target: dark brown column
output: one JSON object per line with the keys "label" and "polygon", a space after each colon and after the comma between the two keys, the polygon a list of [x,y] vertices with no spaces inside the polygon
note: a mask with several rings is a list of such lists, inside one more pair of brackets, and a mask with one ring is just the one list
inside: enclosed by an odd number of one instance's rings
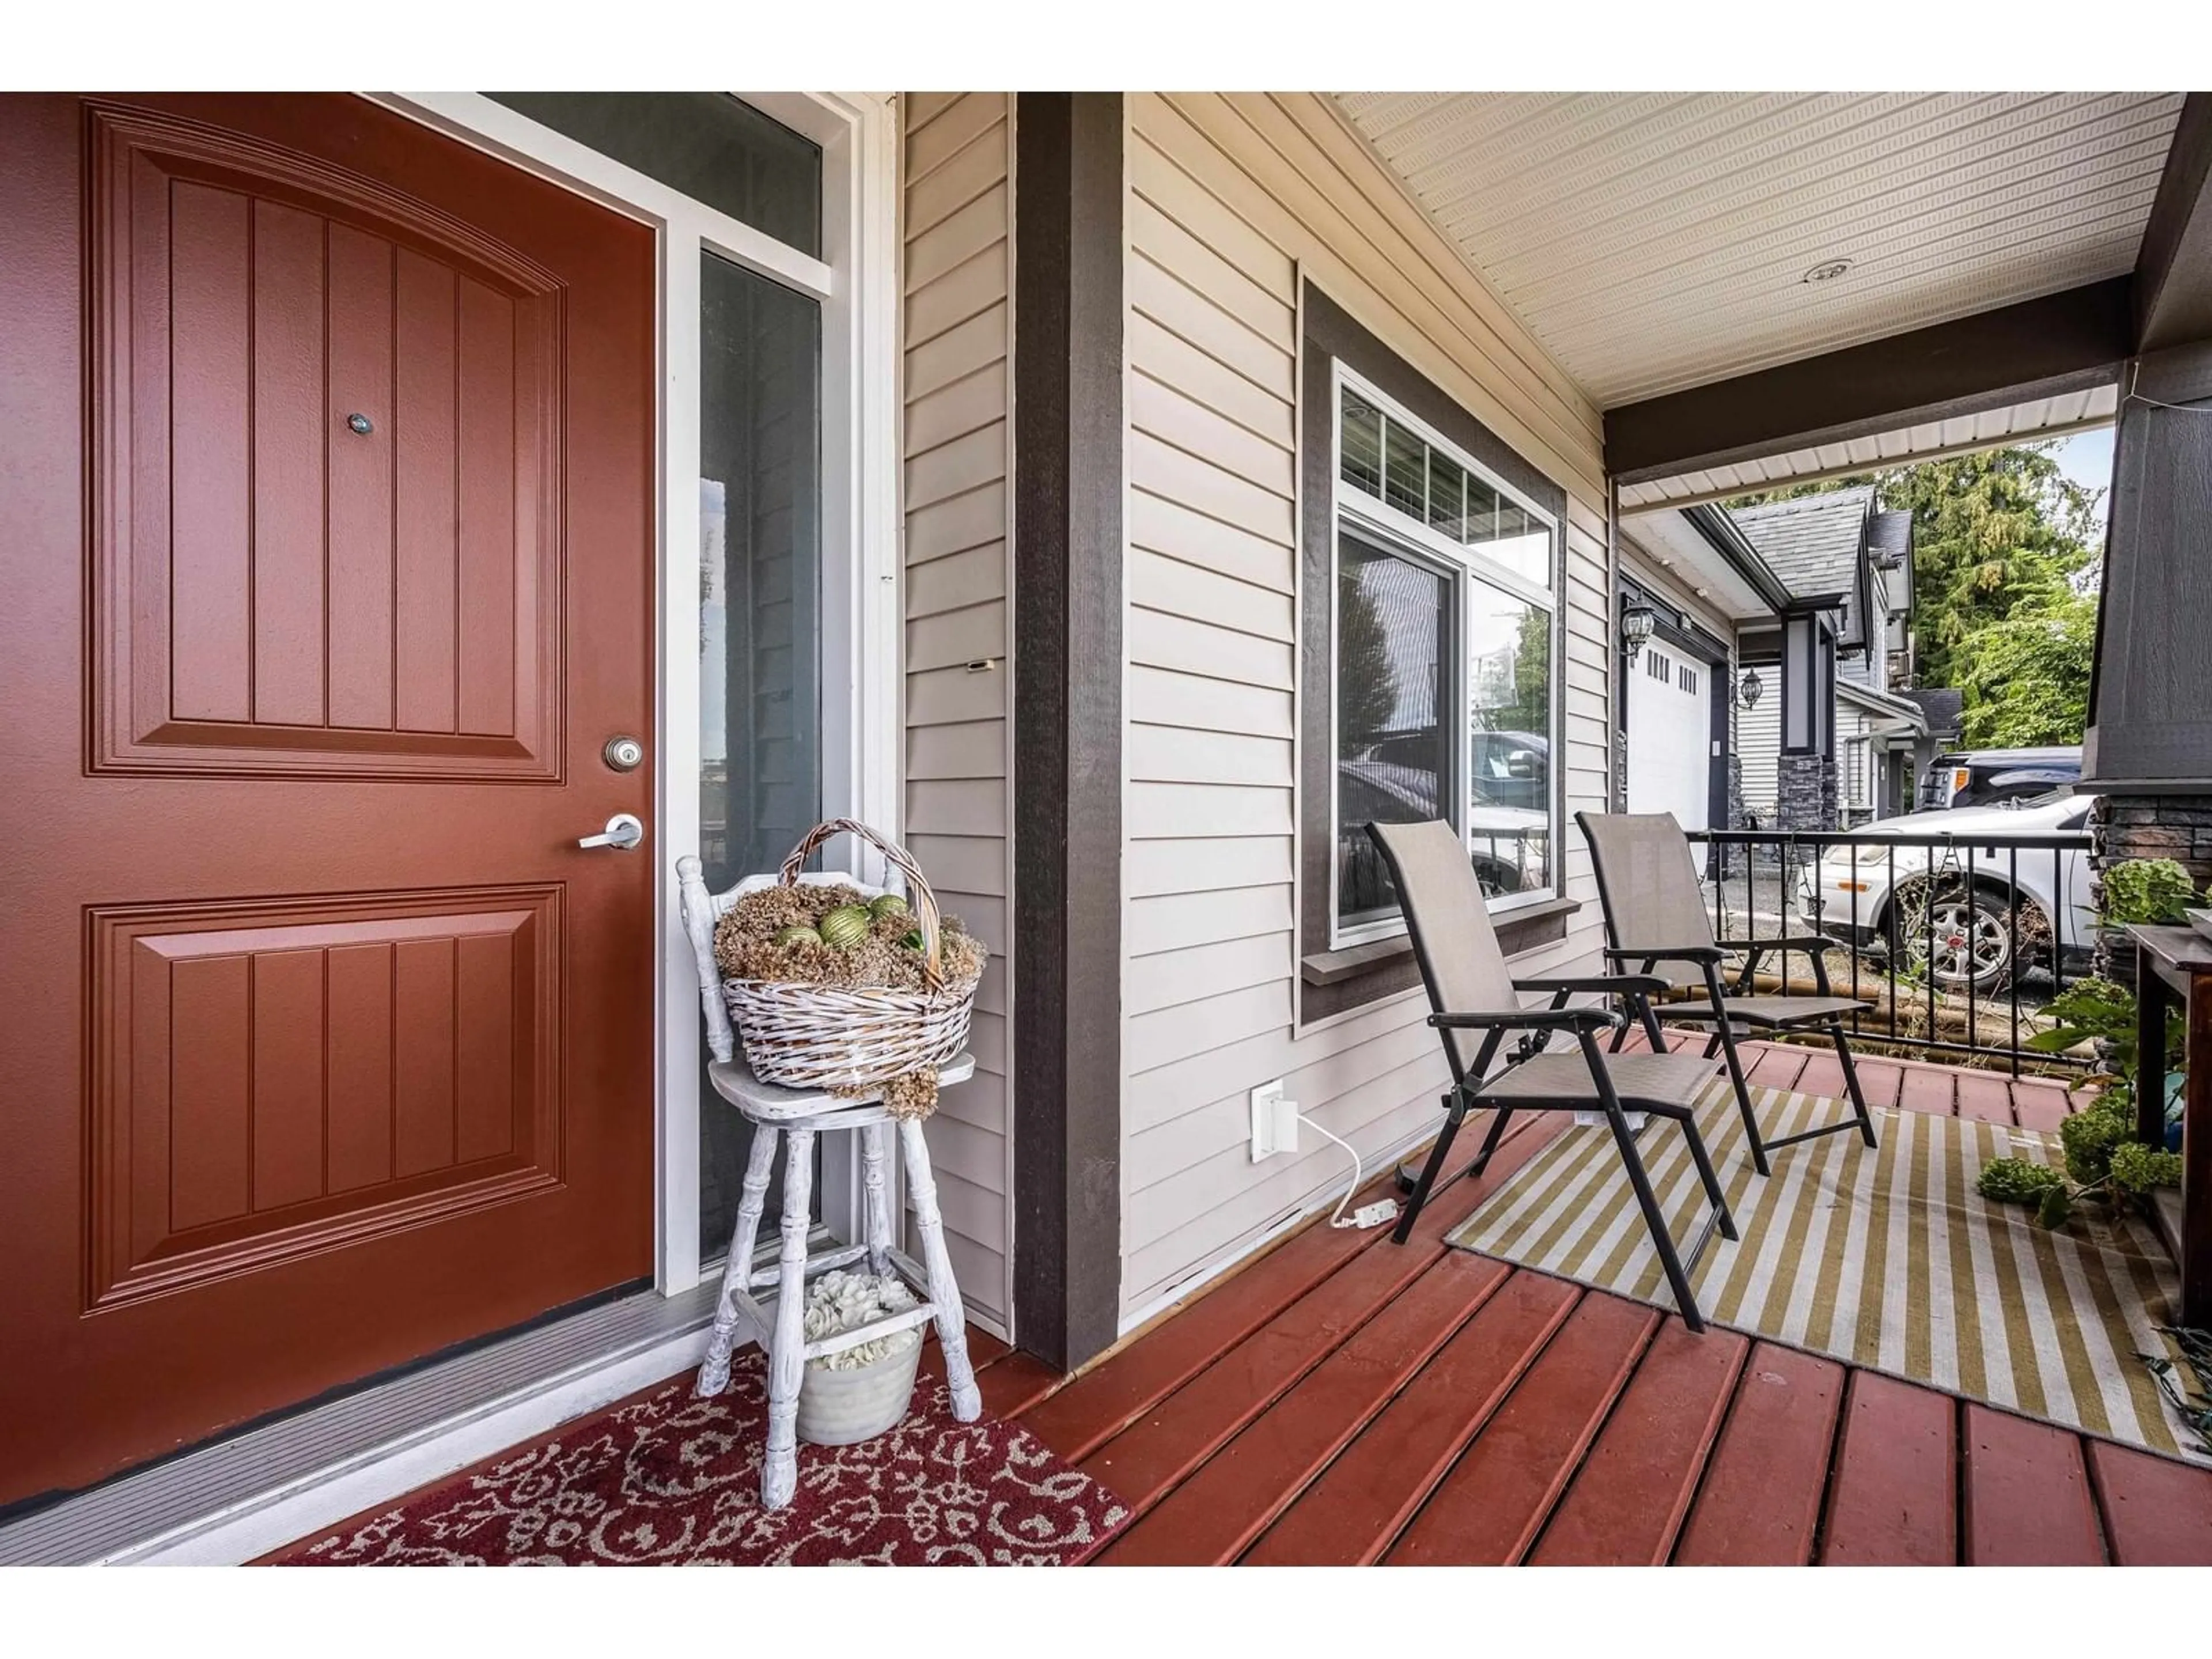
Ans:
{"label": "dark brown column", "polygon": [[1015,1334],[1021,1346],[1066,1370],[1103,1351],[1118,1335],[1121,1261],[1121,906],[1123,536],[1123,106],[1119,94],[1021,94],[1016,106],[1014,410],[1015,789],[1013,1205]]}

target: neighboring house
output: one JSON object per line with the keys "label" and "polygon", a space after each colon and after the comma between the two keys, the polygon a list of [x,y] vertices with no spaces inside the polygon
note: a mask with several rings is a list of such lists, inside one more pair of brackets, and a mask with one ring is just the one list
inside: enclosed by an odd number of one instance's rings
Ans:
{"label": "neighboring house", "polygon": [[[1906,696],[1914,664],[1910,513],[1878,509],[1873,487],[1856,487],[1739,509],[1707,505],[1644,511],[1624,520],[1622,601],[1655,614],[1650,638],[1626,665],[1620,739],[1630,810],[1670,810],[1688,827],[1836,829],[1907,810],[1918,770],[1931,752],[1926,714]],[[1804,678],[1784,672],[1792,618],[1802,633]],[[1810,716],[1785,750],[1785,706],[1802,701]]]}

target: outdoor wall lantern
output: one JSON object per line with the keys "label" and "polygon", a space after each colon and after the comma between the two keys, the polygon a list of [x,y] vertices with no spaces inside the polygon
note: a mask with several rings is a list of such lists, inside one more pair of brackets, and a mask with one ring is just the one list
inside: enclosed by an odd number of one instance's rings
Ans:
{"label": "outdoor wall lantern", "polygon": [[1763,693],[1763,681],[1754,669],[1747,669],[1740,678],[1738,688],[1741,704],[1747,711],[1754,708]]}
{"label": "outdoor wall lantern", "polygon": [[1655,612],[1648,606],[1638,602],[1632,602],[1623,606],[1620,617],[1620,631],[1623,647],[1628,661],[1633,663],[1655,629],[1657,619]]}

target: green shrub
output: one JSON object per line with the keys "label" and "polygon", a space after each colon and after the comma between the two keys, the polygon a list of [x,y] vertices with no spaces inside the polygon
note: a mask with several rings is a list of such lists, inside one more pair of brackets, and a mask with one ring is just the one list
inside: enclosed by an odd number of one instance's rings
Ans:
{"label": "green shrub", "polygon": [[2129,989],[2110,980],[2087,976],[2067,987],[2046,1006],[2044,1012],[2058,1022],[2055,1029],[2035,1033],[2026,1046],[2042,1052],[2062,1052],[2087,1040],[2100,1038],[2123,1047],[2131,1047],[2136,1036],[2137,1002]]}
{"label": "green shrub", "polygon": [[2108,1176],[2113,1149],[2132,1139],[2134,1127],[2132,1112],[2125,1101],[2114,1101],[2114,1091],[2107,1088],[2089,1108],[2064,1120],[2059,1127],[2067,1173],[2076,1182],[2085,1186],[2103,1181]]}
{"label": "green shrub", "polygon": [[2110,1184],[2119,1191],[2137,1196],[2145,1195],[2157,1187],[2178,1188],[2181,1183],[2182,1164],[2180,1154],[2130,1141],[2114,1147],[2109,1156]]}
{"label": "green shrub", "polygon": [[1996,1158],[1984,1164],[1977,1181],[1978,1189],[1983,1196],[1996,1202],[2031,1206],[2039,1205],[2047,1193],[2055,1188],[2063,1190],[2067,1182],[2060,1170],[2046,1164],[2026,1158],[2008,1157]]}
{"label": "green shrub", "polygon": [[2188,870],[2177,861],[2166,859],[2127,860],[2108,867],[2101,876],[2102,898],[2100,915],[2106,925],[2177,923],[2185,921],[2185,909],[2197,896]]}

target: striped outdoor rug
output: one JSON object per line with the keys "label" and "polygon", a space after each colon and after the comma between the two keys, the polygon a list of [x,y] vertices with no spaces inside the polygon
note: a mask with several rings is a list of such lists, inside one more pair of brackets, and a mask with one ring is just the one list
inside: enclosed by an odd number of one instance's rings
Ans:
{"label": "striped outdoor rug", "polygon": [[[1762,1181],[1752,1169],[1741,1119],[1723,1079],[1700,1101],[1698,1117],[1742,1237],[1735,1243],[1716,1237],[1691,1278],[1700,1307],[1711,1322],[2046,1420],[2194,1462],[2212,1462],[2171,1415],[2138,1353],[2172,1351],[2156,1327],[2168,1322],[2177,1287],[2171,1261],[2141,1223],[2076,1218],[2063,1232],[2043,1230],[2021,1209],[1990,1203],[1974,1190],[1982,1164],[2002,1155],[2062,1163],[2057,1136],[1911,1111],[1875,1113],[1878,1152],[1848,1133],[1771,1154],[1774,1176]],[[1662,1307],[1673,1304],[1610,1133],[1602,1127],[1569,1128],[1449,1236],[1449,1243]],[[1680,1131],[1656,1119],[1638,1141],[1674,1237],[1686,1245],[1704,1222],[1702,1195]],[[1794,1092],[1753,1089],[1759,1121],[1769,1139],[1850,1115],[1847,1103]]]}

